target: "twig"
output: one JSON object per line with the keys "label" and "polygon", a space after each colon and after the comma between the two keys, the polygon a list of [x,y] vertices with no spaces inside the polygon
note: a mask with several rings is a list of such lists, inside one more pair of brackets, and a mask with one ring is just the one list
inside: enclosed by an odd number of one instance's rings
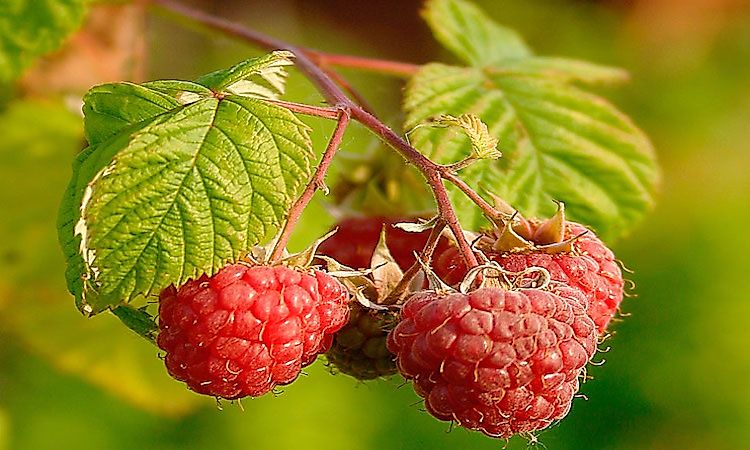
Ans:
{"label": "twig", "polygon": [[446,170],[442,174],[443,178],[449,181],[459,189],[481,209],[488,218],[494,221],[501,219],[501,213],[483,198],[454,173]]}
{"label": "twig", "polygon": [[406,78],[410,77],[416,73],[421,67],[416,64],[385,60],[355,56],[334,54],[327,53],[309,49],[304,49],[311,59],[321,66],[327,67],[331,66],[357,69]]}
{"label": "twig", "polygon": [[[432,189],[441,218],[445,221],[453,233],[465,263],[470,268],[478,265],[477,258],[466,239],[450,201],[443,180],[442,167],[423,155],[381,121],[350,99],[329,75],[310,57],[305,49],[265,35],[228,20],[214,16],[172,0],[154,0],[154,3],[172,12],[227,35],[250,42],[267,50],[281,49],[290,51],[296,55],[296,65],[316,87],[328,103],[346,109],[351,113],[351,117],[369,129],[416,167],[423,175]],[[292,228],[296,220],[287,220],[287,227]],[[295,211],[298,220],[301,211]],[[283,251],[276,248],[274,254]]]}
{"label": "twig", "polygon": [[373,113],[373,109],[370,105],[368,101],[343,77],[337,72],[329,68],[324,68],[325,73],[330,77],[356,101],[361,107],[369,112]]}
{"label": "twig", "polygon": [[285,108],[296,113],[325,118],[330,119],[338,119],[340,115],[340,109],[331,107],[321,107],[298,103],[271,99],[266,99],[265,101]]}
{"label": "twig", "polygon": [[325,176],[334,156],[340,145],[347,127],[350,121],[350,113],[347,107],[343,107],[339,109],[339,115],[337,124],[319,164],[313,176],[308,183],[301,195],[289,210],[288,217],[281,231],[280,236],[275,245],[270,257],[270,262],[278,262],[282,257],[284,250],[293,230],[294,226],[309,203],[313,196],[316,190],[326,190],[325,185]]}

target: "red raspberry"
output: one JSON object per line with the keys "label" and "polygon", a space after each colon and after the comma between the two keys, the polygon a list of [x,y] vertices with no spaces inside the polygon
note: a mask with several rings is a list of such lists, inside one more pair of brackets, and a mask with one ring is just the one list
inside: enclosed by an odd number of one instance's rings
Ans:
{"label": "red raspberry", "polygon": [[[351,217],[341,221],[334,226],[339,229],[336,233],[322,243],[318,249],[318,253],[334,258],[340,263],[353,268],[368,268],[375,249],[379,240],[381,231],[384,225],[386,226],[386,242],[393,257],[403,271],[407,269],[415,262],[414,252],[420,253],[428,239],[429,231],[425,231],[420,233],[408,232],[392,226],[393,224],[416,220],[412,218],[390,217]],[[441,239],[438,245],[438,252],[450,248],[447,239]]]}
{"label": "red raspberry", "polygon": [[178,289],[172,286],[162,291],[160,297],[158,346],[166,352],[165,363],[169,374],[198,393],[229,399],[266,394],[276,386],[291,383],[299,375],[301,368],[310,364],[331,346],[334,333],[346,324],[348,313],[348,294],[344,286],[326,273],[316,270],[305,272],[282,266],[249,266],[236,264],[225,267],[212,277],[204,276],[186,283]]}
{"label": "red raspberry", "polygon": [[[484,250],[487,257],[497,262],[507,271],[518,272],[533,266],[545,268],[550,274],[553,281],[561,282],[578,289],[585,294],[589,305],[588,312],[596,324],[600,334],[605,331],[609,322],[615,314],[623,298],[624,283],[621,271],[612,252],[594,233],[576,222],[566,222],[564,239],[569,239],[581,236],[572,243],[573,251],[549,254],[542,250],[502,251]],[[467,271],[457,248],[452,247],[434,256],[433,269],[438,276],[450,286],[460,283]],[[540,223],[529,222],[532,235]]]}
{"label": "red raspberry", "polygon": [[404,377],[413,381],[415,392],[424,398],[427,411],[440,420],[455,420],[462,426],[495,437],[507,438],[514,434],[531,432],[545,428],[568,413],[584,367],[595,351],[597,334],[594,323],[586,314],[586,300],[580,292],[570,288],[562,288],[556,293],[533,289],[510,291],[494,288],[481,288],[469,294],[455,293],[442,295],[432,291],[423,291],[410,297],[402,309],[402,320],[388,336],[388,348],[397,355],[398,367]]}

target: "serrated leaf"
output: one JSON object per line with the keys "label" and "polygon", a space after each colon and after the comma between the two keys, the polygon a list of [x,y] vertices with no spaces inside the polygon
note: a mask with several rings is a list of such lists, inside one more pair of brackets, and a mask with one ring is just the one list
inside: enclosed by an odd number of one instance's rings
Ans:
{"label": "serrated leaf", "polygon": [[[493,73],[479,69],[432,64],[424,67],[410,82],[405,97],[407,130],[437,114],[476,114],[487,124],[491,133],[500,140],[505,156],[502,160],[480,162],[461,171],[462,178],[475,188],[485,189],[504,198],[528,217],[549,215],[555,212],[555,200],[565,201],[570,218],[590,225],[606,238],[613,238],[626,232],[652,204],[658,173],[651,144],[642,132],[623,114],[604,99],[553,78],[521,76]],[[411,140],[414,146],[439,162],[452,162],[469,156],[472,148],[467,141],[436,130],[423,127],[412,133]],[[452,189],[452,198],[465,226],[475,229],[484,222],[480,211],[456,190]]]}
{"label": "serrated leaf", "polygon": [[81,25],[85,11],[85,0],[3,0],[0,4],[0,82],[7,82],[17,77],[39,57],[55,50],[62,45],[66,37]]}
{"label": "serrated leaf", "polygon": [[629,81],[629,73],[620,68],[596,64],[586,61],[555,57],[534,56],[518,60],[506,62],[499,67],[492,67],[487,70],[499,75],[503,74],[521,76],[536,76],[544,78],[552,78],[562,82],[579,82],[589,84],[619,84]]}
{"label": "serrated leaf", "polygon": [[287,73],[285,67],[293,64],[292,59],[294,57],[293,53],[286,51],[275,51],[264,56],[244,61],[229,68],[216,71],[199,78],[196,82],[214,91],[270,99],[276,99],[284,93]]}
{"label": "serrated leaf", "polygon": [[462,0],[431,0],[426,3],[423,15],[438,41],[469,65],[485,66],[530,56],[531,52],[518,33],[513,30],[495,23],[480,9],[470,2]]}
{"label": "serrated leaf", "polygon": [[98,151],[109,153],[110,148],[118,150],[111,162],[97,173],[86,189],[80,208],[82,214],[74,229],[82,239],[80,251],[85,263],[83,299],[96,313],[140,294],[147,295],[172,283],[180,284],[205,272],[212,274],[259,242],[284,218],[288,207],[309,175],[312,155],[308,128],[288,110],[254,99],[229,95],[223,99],[207,98],[162,115],[131,134],[119,135]]}
{"label": "serrated leaf", "polygon": [[83,112],[85,116],[85,136],[91,147],[114,136],[125,128],[153,118],[180,106],[181,104],[177,99],[167,94],[151,88],[131,83],[124,82],[101,85],[94,87],[84,96]]}

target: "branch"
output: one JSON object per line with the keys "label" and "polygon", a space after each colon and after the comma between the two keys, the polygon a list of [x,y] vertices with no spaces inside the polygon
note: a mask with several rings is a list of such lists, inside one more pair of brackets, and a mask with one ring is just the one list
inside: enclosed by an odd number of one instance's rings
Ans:
{"label": "branch", "polygon": [[338,123],[329,141],[328,145],[314,174],[301,195],[289,210],[288,217],[283,227],[278,240],[275,245],[270,257],[270,263],[278,262],[281,258],[285,249],[294,227],[312,198],[316,190],[328,191],[325,185],[325,176],[334,156],[340,145],[347,127],[350,121],[350,111],[343,106],[339,111]]}
{"label": "branch", "polygon": [[[415,165],[425,178],[432,189],[439,213],[453,233],[465,263],[470,268],[478,265],[477,258],[466,239],[449,199],[443,180],[443,168],[423,155],[381,121],[350,99],[322,68],[307,54],[308,50],[287,43],[246,28],[240,24],[191,8],[173,0],[152,0],[157,4],[170,11],[226,35],[243,40],[270,51],[279,49],[291,51],[296,57],[296,65],[316,87],[320,93],[328,103],[349,111],[352,119],[356,120],[378,136],[387,144],[403,156],[406,160]],[[296,203],[293,207],[295,214],[301,214],[301,208],[298,212]],[[281,251],[275,248],[274,255]],[[288,235],[291,231],[284,230]]]}
{"label": "branch", "polygon": [[308,56],[320,66],[329,67],[341,67],[357,69],[406,78],[410,77],[417,73],[421,66],[416,64],[362,57],[346,55],[342,55],[326,53],[315,50],[305,49]]}
{"label": "branch", "polygon": [[338,119],[340,115],[340,108],[325,107],[321,107],[298,103],[271,99],[265,99],[265,101],[290,110],[290,111],[301,114],[330,119]]}

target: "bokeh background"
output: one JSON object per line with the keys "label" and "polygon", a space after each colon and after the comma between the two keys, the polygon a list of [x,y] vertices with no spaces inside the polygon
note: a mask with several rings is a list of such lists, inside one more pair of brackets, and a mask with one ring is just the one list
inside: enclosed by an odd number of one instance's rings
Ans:
{"label": "bokeh background", "polygon": [[[69,177],[71,158],[83,146],[82,121],[74,112],[81,95],[91,84],[124,79],[191,78],[258,53],[255,49],[187,27],[172,18],[130,6],[95,7],[86,27],[59,52],[36,65],[19,84],[0,88],[0,450],[216,449],[499,449],[504,444],[436,421],[421,410],[415,394],[397,378],[362,384],[342,375],[331,376],[321,360],[306,370],[306,374],[279,395],[244,401],[244,410],[225,402],[221,411],[212,400],[197,397],[166,376],[155,349],[107,315],[86,320],[77,313],[63,282],[64,263],[54,233],[57,204]],[[517,29],[540,54],[575,57],[628,68],[633,80],[624,87],[603,91],[652,136],[665,175],[655,211],[629,237],[612,244],[632,274],[638,296],[623,303],[625,318],[615,326],[605,364],[588,369],[593,379],[584,385],[568,419],[538,436],[547,449],[669,450],[750,448],[750,244],[750,7],[740,0],[643,0],[637,1],[507,0],[477,2],[501,23]],[[324,50],[414,62],[449,61],[418,17],[419,1],[287,0],[272,1],[224,1],[196,4],[287,40]],[[398,127],[401,80],[343,70],[385,120]],[[325,229],[332,221],[317,201],[294,240],[298,247]],[[320,99],[298,74],[291,76],[289,98],[315,103]],[[355,154],[372,146],[370,138],[359,129],[348,134],[343,149]],[[329,128],[319,128],[315,141],[320,148]],[[527,441],[513,439],[508,448],[527,448]]]}

